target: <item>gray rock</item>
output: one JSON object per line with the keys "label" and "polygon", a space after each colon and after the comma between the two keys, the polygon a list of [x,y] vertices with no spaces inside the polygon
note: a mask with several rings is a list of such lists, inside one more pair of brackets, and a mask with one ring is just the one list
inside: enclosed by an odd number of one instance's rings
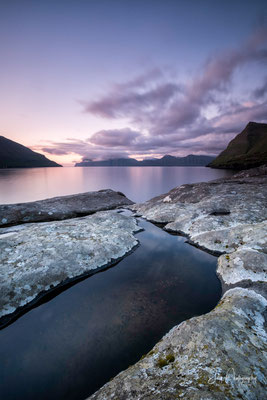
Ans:
{"label": "gray rock", "polygon": [[224,178],[209,182],[186,185],[173,189],[168,193],[150,200],[145,203],[131,206],[131,208],[148,220],[165,224],[164,229],[186,235],[191,243],[198,247],[216,254],[228,253],[228,255],[221,256],[218,261],[218,274],[222,282],[224,291],[228,288],[236,286],[252,287],[258,292],[265,295],[266,291],[267,247],[267,166],[261,167],[241,172],[230,178]]}
{"label": "gray rock", "polygon": [[194,399],[218,399],[222,400],[242,398],[248,400],[265,398],[267,381],[266,372],[267,355],[266,350],[266,343],[267,337],[262,314],[267,305],[267,301],[260,295],[251,290],[239,288],[235,288],[226,293],[216,308],[208,314],[190,319],[173,328],[146,356],[133,366],[122,372],[89,398],[93,400],[108,400],[112,399],[121,400],[138,400],[145,399],[149,400]]}
{"label": "gray rock", "polygon": [[[239,268],[237,258],[233,258],[235,263],[229,274],[227,267],[223,267],[225,258],[219,258],[219,275],[224,285],[233,285],[237,286],[243,281],[249,281],[255,287],[255,282],[261,282],[263,275],[265,283],[266,257],[262,254],[267,252],[267,200],[267,166],[262,167],[239,173],[230,178],[207,182],[181,186],[172,190],[167,194],[155,198],[145,203],[131,206],[131,208],[148,220],[165,224],[166,230],[183,234],[189,238],[189,242],[201,248],[217,254],[238,252],[242,257],[242,262],[247,267]],[[259,263],[260,270],[255,271],[256,257]],[[227,282],[223,279],[227,276]],[[254,262],[250,263],[253,258]]]}
{"label": "gray rock", "polygon": [[182,186],[144,203],[130,206],[136,213],[153,222],[164,223],[166,230],[186,235],[191,243],[214,253],[222,254],[218,260],[218,275],[222,282],[224,296],[217,307],[208,314],[188,320],[175,327],[142,359],[138,363],[124,371],[89,398],[94,400],[165,399],[235,399],[239,398],[250,400],[266,398],[267,378],[266,374],[267,358],[266,312],[267,244],[267,225],[266,221],[267,209],[267,166],[242,172],[230,178],[208,182]]}
{"label": "gray rock", "polygon": [[217,272],[223,279],[226,284],[231,284],[246,280],[267,282],[267,254],[259,251],[250,249],[250,250],[240,248],[236,251],[230,254],[225,254],[219,257],[218,261],[218,265]]}
{"label": "gray rock", "polygon": [[234,251],[237,249],[255,249],[255,250],[267,252],[267,243],[266,239],[267,235],[267,221],[263,221],[263,222],[251,224],[242,224],[224,229],[213,230],[198,234],[192,233],[190,235],[191,242],[212,252],[225,253],[223,252],[229,253]]}
{"label": "gray rock", "polygon": [[[175,232],[179,232],[191,237],[205,232],[216,231],[234,227],[243,224],[254,224],[266,220],[267,212],[267,167],[261,167],[255,170],[251,170],[250,174],[243,172],[227,179],[221,179],[213,181],[180,186],[180,187],[173,189],[168,193],[154,198],[142,204],[133,205],[132,209],[150,221],[166,224],[166,229]],[[221,246],[221,251],[226,250]]]}
{"label": "gray rock", "polygon": [[19,223],[38,222],[61,220],[88,215],[98,211],[110,210],[125,205],[129,205],[133,203],[132,201],[125,197],[122,193],[107,189],[98,191],[72,195],[52,198],[33,202],[14,204],[0,205],[0,226],[14,225]]}
{"label": "gray rock", "polygon": [[[223,284],[225,294],[218,306],[208,314],[188,320],[175,327],[155,346],[153,350],[135,365],[122,372],[90,398],[107,400],[150,399],[232,399],[241,398],[249,400],[265,398],[267,380],[266,373],[267,358],[266,311],[266,243],[267,187],[266,166],[256,169],[242,172],[229,179],[222,179],[215,181],[182,186],[142,204],[130,206],[139,214],[151,221],[165,223],[165,229],[186,235],[192,243],[209,251],[222,254],[218,260],[218,274]],[[136,245],[137,241],[133,235],[138,229],[135,220],[113,212],[101,212],[89,217],[51,223],[33,224],[3,229],[0,238],[0,263],[2,270],[1,296],[2,308],[6,314],[34,299],[38,294],[67,280],[105,265],[120,258]],[[62,208],[59,213],[62,217],[79,215],[79,207]],[[12,224],[6,215],[2,214],[2,225]],[[16,222],[26,222],[20,214]],[[53,209],[45,208],[48,218]],[[59,211],[61,202],[60,197],[56,204]]]}
{"label": "gray rock", "polygon": [[231,253],[221,255],[218,260],[218,264],[217,273],[222,283],[223,292],[237,285],[240,286],[253,289],[262,295],[267,299],[267,254],[261,251],[250,249],[240,247],[238,250]]}
{"label": "gray rock", "polygon": [[62,221],[34,224],[30,224],[1,229],[0,240],[0,317],[14,312],[18,307],[24,306],[35,299],[40,294],[81,275],[91,273],[96,270],[115,262],[121,258],[136,246],[138,242],[134,235],[139,229],[135,219],[110,211],[97,213],[91,216]]}

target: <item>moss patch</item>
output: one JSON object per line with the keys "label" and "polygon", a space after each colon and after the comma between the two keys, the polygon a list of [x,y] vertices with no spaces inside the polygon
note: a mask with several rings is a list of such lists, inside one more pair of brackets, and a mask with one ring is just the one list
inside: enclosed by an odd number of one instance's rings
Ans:
{"label": "moss patch", "polygon": [[157,366],[161,368],[162,368],[167,365],[174,362],[175,360],[175,356],[171,353],[165,356],[167,357],[164,358],[159,358],[157,361]]}

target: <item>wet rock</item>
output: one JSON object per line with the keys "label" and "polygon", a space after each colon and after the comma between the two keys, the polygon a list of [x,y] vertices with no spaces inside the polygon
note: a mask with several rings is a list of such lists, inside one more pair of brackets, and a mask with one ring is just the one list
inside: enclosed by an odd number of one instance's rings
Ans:
{"label": "wet rock", "polygon": [[93,212],[108,210],[125,205],[129,205],[133,202],[125,197],[123,193],[107,189],[98,191],[72,195],[52,198],[33,202],[14,204],[0,205],[0,226],[14,225],[21,223],[38,222],[60,220],[92,214]]}
{"label": "wet rock", "polygon": [[41,293],[56,287],[84,274],[89,274],[120,259],[137,245],[137,240],[134,235],[139,229],[135,219],[110,211],[96,213],[91,216],[62,221],[23,225],[1,229],[0,240],[0,271],[1,275],[0,290],[0,317],[12,313],[19,307],[24,306],[35,299]]}
{"label": "wet rock", "polygon": [[235,399],[240,398],[249,400],[265,398],[266,378],[266,343],[267,337],[264,324],[263,312],[267,305],[267,301],[260,295],[249,289],[234,288],[226,293],[216,308],[208,314],[190,319],[173,328],[146,356],[133,366],[122,372],[89,398],[93,400],[107,400],[111,399],[122,400],[127,399],[136,400],[147,399],[151,400],[162,399],[200,399]]}

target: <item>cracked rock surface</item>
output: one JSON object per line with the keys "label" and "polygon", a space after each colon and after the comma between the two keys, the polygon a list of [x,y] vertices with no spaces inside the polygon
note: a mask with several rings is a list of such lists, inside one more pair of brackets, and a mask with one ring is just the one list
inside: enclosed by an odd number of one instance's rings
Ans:
{"label": "cracked rock surface", "polygon": [[267,338],[262,314],[266,308],[267,302],[265,298],[251,290],[240,288],[235,288],[228,291],[215,309],[208,314],[190,319],[173,328],[146,356],[133,366],[122,372],[89,398],[93,400],[108,400],[113,399],[128,400],[147,399],[151,400],[160,399],[164,400],[179,399],[197,400],[204,399],[235,399],[240,398],[249,400],[266,398],[266,342]]}
{"label": "cracked rock surface", "polygon": [[29,224],[6,228],[2,228],[0,234],[0,317],[11,313],[35,299],[37,295],[69,280],[113,263],[121,258],[139,243],[133,234],[140,230],[135,219],[110,211],[103,211],[90,216],[62,221],[48,222],[36,224]]}
{"label": "cracked rock surface", "polygon": [[239,173],[230,178],[181,186],[142,204],[136,204],[130,207],[138,214],[150,221],[165,224],[164,229],[186,235],[191,243],[219,255],[217,273],[222,283],[224,295],[217,307],[208,314],[185,321],[171,330],[146,356],[133,366],[122,372],[89,398],[95,400],[157,399],[161,400],[182,399],[240,399],[251,400],[266,398],[267,337],[266,333],[267,300],[266,282],[267,276],[267,165],[257,168]]}
{"label": "cracked rock surface", "polygon": [[108,189],[98,191],[58,197],[32,202],[24,203],[0,205],[0,227],[22,223],[60,220],[93,214],[94,212],[108,210],[123,206],[132,204],[132,201],[125,197],[122,193]]}
{"label": "cracked rock surface", "polygon": [[[224,230],[229,232],[235,227],[239,227],[244,224],[254,224],[262,222],[266,220],[267,212],[267,166],[263,166],[258,168],[237,174],[230,178],[220,179],[214,181],[184,185],[173,189],[168,193],[154,198],[142,204],[138,204],[131,206],[134,210],[148,220],[166,224],[166,229],[175,232],[180,232],[190,237],[194,242],[194,237],[207,232],[209,233],[210,241],[212,240],[211,236],[216,235],[216,232]],[[216,249],[221,252],[225,252],[225,247],[218,242],[216,242]],[[202,240],[201,245],[205,246],[205,240]],[[208,249],[211,243],[207,243]]]}
{"label": "cracked rock surface", "polygon": [[[251,285],[256,282],[266,282],[267,224],[267,165],[239,173],[229,178],[224,178],[209,182],[186,185],[173,189],[168,193],[152,199],[142,204],[136,204],[130,207],[148,220],[165,224],[164,229],[186,235],[192,244],[216,254],[228,254],[220,257],[218,262],[219,266],[218,273],[224,285],[236,285],[243,281],[250,281]],[[256,263],[260,264],[256,269]]]}

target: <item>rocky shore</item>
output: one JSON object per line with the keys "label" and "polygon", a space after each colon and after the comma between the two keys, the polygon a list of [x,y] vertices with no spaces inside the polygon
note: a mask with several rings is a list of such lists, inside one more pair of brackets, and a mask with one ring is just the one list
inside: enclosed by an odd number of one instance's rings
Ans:
{"label": "rocky shore", "polygon": [[89,215],[99,211],[110,210],[118,207],[132,204],[133,202],[127,198],[123,193],[114,191],[109,189],[66,196],[56,197],[38,201],[14,204],[6,204],[0,205],[0,227],[33,222],[39,222],[61,220]]}
{"label": "rocky shore", "polygon": [[191,399],[235,399],[240,398],[250,400],[265,398],[267,379],[266,373],[267,359],[266,309],[267,305],[266,277],[267,269],[267,221],[267,166],[262,167],[237,174],[231,178],[182,186],[142,204],[136,204],[131,207],[138,214],[152,222],[165,224],[165,229],[174,233],[186,235],[191,243],[206,250],[219,255],[217,272],[222,282],[224,296],[214,310],[205,315],[188,320],[175,327],[145,356],[135,365],[122,372],[89,398],[97,400],[121,399]]}
{"label": "rocky shore", "polygon": [[237,174],[230,178],[181,186],[142,204],[134,204],[122,194],[109,190],[69,196],[22,204],[0,206],[0,258],[1,278],[0,289],[1,320],[2,326],[25,308],[50,291],[80,277],[89,275],[118,261],[137,246],[138,242],[134,235],[139,229],[135,218],[117,213],[111,210],[123,206],[152,222],[162,224],[167,231],[186,236],[191,244],[219,256],[217,273],[222,283],[224,296],[215,309],[208,314],[192,318],[175,327],[146,355],[137,363],[118,375],[93,395],[89,399],[107,400],[150,399],[235,399],[240,398],[250,400],[265,398],[267,379],[266,375],[267,357],[266,311],[267,245],[267,165]]}
{"label": "rocky shore", "polygon": [[[117,213],[113,211],[101,211],[131,204],[133,203],[122,194],[109,190],[87,193],[79,195],[68,196],[29,203],[6,205],[0,206],[0,213],[2,225],[20,224],[0,228],[0,271],[1,275],[0,288],[0,324],[4,326],[23,311],[24,307],[32,304],[52,290],[65,285],[71,281],[83,276],[88,275],[115,263],[132,250],[139,243],[133,234],[139,230],[136,220]],[[34,223],[24,223],[28,221],[38,221],[43,220],[60,219],[66,219],[62,221]],[[94,213],[93,215],[77,218],[69,218],[79,215]]]}

